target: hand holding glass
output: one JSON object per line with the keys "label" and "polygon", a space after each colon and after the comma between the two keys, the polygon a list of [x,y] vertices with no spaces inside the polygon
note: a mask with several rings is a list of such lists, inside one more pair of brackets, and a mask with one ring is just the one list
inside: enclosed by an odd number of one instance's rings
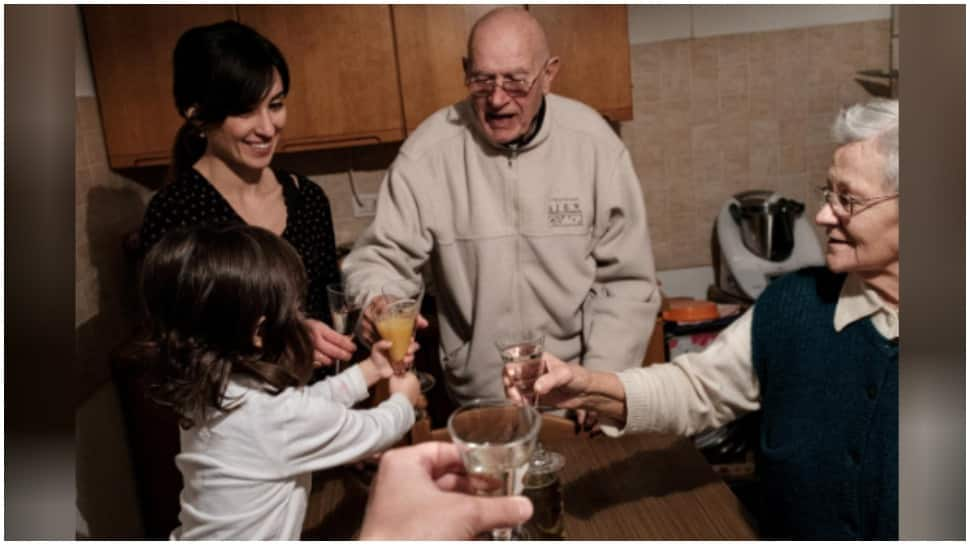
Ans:
{"label": "hand holding glass", "polygon": [[395,374],[402,374],[408,370],[404,365],[404,360],[414,332],[414,328],[418,312],[418,307],[416,301],[409,299],[402,299],[385,305],[378,314],[377,327],[379,333],[383,339],[390,341],[392,345],[389,352],[390,362]]}
{"label": "hand holding glass", "polygon": [[[361,314],[362,308],[360,300],[347,294],[344,288],[341,284],[333,284],[326,287],[327,292],[329,307],[330,308],[334,331],[342,335],[353,337],[356,328]],[[335,372],[340,373],[341,361],[335,361]]]}
{"label": "hand holding glass", "polygon": [[387,283],[382,289],[382,294],[377,304],[376,327],[381,337],[392,342],[390,353],[391,364],[396,375],[407,371],[403,361],[412,338],[424,293],[423,285],[420,281],[406,280],[399,280]]}
{"label": "hand holding glass", "polygon": [[[476,400],[457,409],[449,418],[447,427],[453,441],[460,449],[463,463],[472,486],[478,496],[504,496],[521,494],[524,485],[523,481],[541,424],[541,417],[533,407],[516,404],[509,400],[496,400],[490,401]],[[491,531],[495,540],[507,540],[513,537],[513,528],[502,528]]]}
{"label": "hand holding glass", "polygon": [[543,364],[542,355],[544,347],[544,335],[533,330],[526,329],[504,332],[500,333],[495,343],[500,354],[507,374],[511,376],[513,383],[519,394],[529,405],[537,406],[538,402],[534,390],[534,383],[543,372]]}

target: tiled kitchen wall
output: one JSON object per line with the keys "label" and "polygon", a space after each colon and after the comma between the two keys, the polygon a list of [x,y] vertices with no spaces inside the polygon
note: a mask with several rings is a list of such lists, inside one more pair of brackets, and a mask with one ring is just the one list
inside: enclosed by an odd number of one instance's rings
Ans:
{"label": "tiled kitchen wall", "polygon": [[632,45],[631,58],[634,92],[634,120],[621,125],[622,137],[630,150],[643,187],[657,270],[709,265],[711,228],[723,202],[736,192],[751,189],[768,189],[806,203],[810,220],[818,208],[813,187],[822,185],[833,148],[828,129],[840,106],[867,99],[867,93],[852,79],[857,69],[888,68],[889,20],[678,40]]}
{"label": "tiled kitchen wall", "polygon": [[[806,203],[810,217],[818,209],[812,188],[822,183],[832,149],[827,130],[839,106],[866,99],[866,94],[852,78],[856,70],[888,67],[889,20],[877,21],[632,45],[631,56],[634,97],[634,120],[620,124],[621,136],[630,150],[643,187],[657,269],[662,270],[710,264],[710,236],[714,219],[724,201],[738,191],[769,188]],[[104,352],[128,333],[134,300],[121,248],[121,235],[138,227],[151,189],[108,168],[95,97],[77,98],[77,322],[82,370],[94,386],[107,376]],[[396,154],[399,144],[377,146],[279,156],[276,164],[306,174],[323,187],[331,200],[337,244],[351,244],[370,221],[353,217],[349,179],[351,172],[359,192],[376,192],[383,175]]]}

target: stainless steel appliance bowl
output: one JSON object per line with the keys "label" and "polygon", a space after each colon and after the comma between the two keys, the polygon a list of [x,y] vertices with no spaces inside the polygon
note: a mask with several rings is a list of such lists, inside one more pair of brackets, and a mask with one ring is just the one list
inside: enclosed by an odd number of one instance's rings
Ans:
{"label": "stainless steel appliance bowl", "polygon": [[752,190],[736,194],[734,198],[737,202],[732,204],[730,210],[732,217],[739,227],[743,243],[748,250],[758,257],[775,262],[783,261],[791,255],[794,247],[794,222],[804,212],[805,206],[800,202],[784,198],[776,193],[765,190]]}

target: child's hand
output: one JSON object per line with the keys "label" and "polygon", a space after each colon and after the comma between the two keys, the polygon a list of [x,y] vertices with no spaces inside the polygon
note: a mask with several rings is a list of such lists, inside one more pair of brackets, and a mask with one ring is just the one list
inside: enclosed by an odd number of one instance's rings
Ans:
{"label": "child's hand", "polygon": [[[370,357],[379,373],[381,378],[387,378],[392,376],[395,372],[389,358],[389,353],[391,346],[391,342],[386,340],[381,340],[373,345]],[[407,352],[402,362],[401,369],[405,371],[409,369],[413,366],[415,353],[421,346],[412,340]]]}
{"label": "child's hand", "polygon": [[391,394],[398,393],[404,394],[413,406],[417,404],[420,397],[420,384],[415,374],[408,372],[401,375],[390,376],[389,381],[389,391]]}

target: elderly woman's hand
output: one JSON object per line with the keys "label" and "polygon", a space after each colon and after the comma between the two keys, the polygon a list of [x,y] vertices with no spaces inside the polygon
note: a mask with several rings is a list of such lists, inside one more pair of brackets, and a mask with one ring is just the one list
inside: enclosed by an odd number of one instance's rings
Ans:
{"label": "elderly woman's hand", "polygon": [[512,527],[525,522],[531,517],[533,509],[530,501],[522,496],[502,497],[480,497],[473,494],[456,445],[442,442],[429,442],[414,446],[389,450],[383,455],[378,472],[373,483],[360,535],[361,539],[376,539],[469,540],[482,533],[495,528]]}
{"label": "elderly woman's hand", "polygon": [[[590,372],[578,364],[569,364],[564,362],[550,353],[543,353],[542,357],[544,363],[545,373],[538,378],[534,384],[534,389],[539,398],[540,405],[551,406],[567,409],[580,409],[590,381]],[[514,378],[511,374],[511,370],[507,370],[504,379],[507,395],[512,399],[518,401],[522,398],[514,386]]]}

